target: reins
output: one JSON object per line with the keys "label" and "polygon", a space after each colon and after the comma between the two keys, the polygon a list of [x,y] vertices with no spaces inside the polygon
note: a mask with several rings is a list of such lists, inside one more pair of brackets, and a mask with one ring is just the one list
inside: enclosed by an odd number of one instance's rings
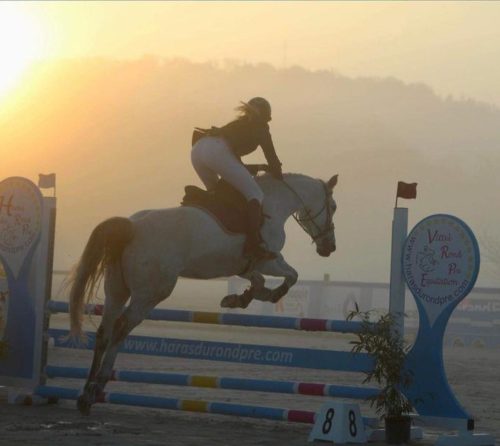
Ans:
{"label": "reins", "polygon": [[[279,180],[295,195],[301,204],[301,210],[304,210],[307,218],[298,218],[298,211],[293,213],[292,216],[299,225],[311,238],[313,243],[320,238],[326,235],[334,229],[334,224],[330,221],[333,214],[328,197],[330,196],[327,185],[322,181],[321,181],[325,194],[325,200],[323,206],[320,211],[311,216],[311,212],[307,207],[301,196],[283,179]],[[250,258],[247,264],[241,273],[238,274],[242,275],[250,271],[259,260],[254,258]],[[316,223],[314,219],[323,213],[326,209],[326,215],[325,228],[322,230],[318,224]],[[313,226],[317,230],[317,234],[313,235],[309,233],[305,224],[303,224],[308,222],[312,222]],[[270,217],[264,214],[264,217]]]}
{"label": "reins", "polygon": [[[298,218],[298,211],[292,214],[292,216],[302,229],[311,236],[313,242],[329,233],[334,228],[334,224],[331,221],[332,212],[328,198],[328,192],[327,187],[323,181],[321,181],[325,194],[325,200],[322,208],[315,215],[311,216],[311,211],[307,207],[300,195],[283,179],[282,181],[286,186],[299,200],[302,206],[301,210],[305,210],[307,218]],[[327,213],[325,223],[325,228],[322,230],[314,219],[323,213],[326,208]],[[316,235],[309,234],[305,224],[303,224],[309,222],[311,222],[317,231]]]}

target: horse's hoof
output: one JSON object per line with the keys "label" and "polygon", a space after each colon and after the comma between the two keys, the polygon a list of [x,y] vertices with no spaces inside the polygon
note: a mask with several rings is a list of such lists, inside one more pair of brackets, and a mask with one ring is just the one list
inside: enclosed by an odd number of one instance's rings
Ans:
{"label": "horse's hoof", "polygon": [[252,291],[249,289],[240,295],[236,294],[232,294],[224,297],[220,303],[221,307],[226,308],[243,308],[243,309],[247,308],[250,303],[253,299]]}
{"label": "horse's hoof", "polygon": [[232,294],[224,297],[221,301],[220,306],[223,308],[240,308],[240,302],[239,295],[237,294]]}
{"label": "horse's hoof", "polygon": [[87,396],[83,395],[82,395],[78,398],[77,403],[77,407],[80,413],[85,416],[89,416],[90,414],[90,410],[92,405]]}

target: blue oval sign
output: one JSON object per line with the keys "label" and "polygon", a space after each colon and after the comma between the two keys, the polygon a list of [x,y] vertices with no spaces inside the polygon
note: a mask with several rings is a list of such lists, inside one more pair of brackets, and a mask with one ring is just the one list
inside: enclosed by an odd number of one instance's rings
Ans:
{"label": "blue oval sign", "polygon": [[447,309],[449,314],[453,309],[473,288],[479,272],[480,258],[478,245],[474,235],[468,226],[461,220],[451,215],[437,214],[425,218],[415,226],[409,235],[405,243],[403,253],[403,270],[406,281],[418,304],[424,308],[431,326],[441,314]]}

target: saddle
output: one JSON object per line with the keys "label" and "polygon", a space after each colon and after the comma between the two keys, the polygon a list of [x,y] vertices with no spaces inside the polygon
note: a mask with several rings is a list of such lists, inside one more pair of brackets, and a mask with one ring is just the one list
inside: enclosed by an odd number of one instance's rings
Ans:
{"label": "saddle", "polygon": [[219,180],[214,191],[208,192],[196,186],[192,185],[185,186],[185,194],[180,205],[201,208],[213,217],[223,228],[232,233],[247,233],[247,202],[244,196],[231,185],[223,180]]}

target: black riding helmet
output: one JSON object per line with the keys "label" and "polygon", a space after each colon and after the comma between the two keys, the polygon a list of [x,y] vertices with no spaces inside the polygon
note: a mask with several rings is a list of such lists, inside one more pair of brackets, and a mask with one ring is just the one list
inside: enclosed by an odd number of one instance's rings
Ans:
{"label": "black riding helmet", "polygon": [[265,98],[259,97],[254,97],[247,102],[249,103],[243,103],[246,105],[259,116],[259,118],[267,122],[271,120],[271,106],[269,102]]}

